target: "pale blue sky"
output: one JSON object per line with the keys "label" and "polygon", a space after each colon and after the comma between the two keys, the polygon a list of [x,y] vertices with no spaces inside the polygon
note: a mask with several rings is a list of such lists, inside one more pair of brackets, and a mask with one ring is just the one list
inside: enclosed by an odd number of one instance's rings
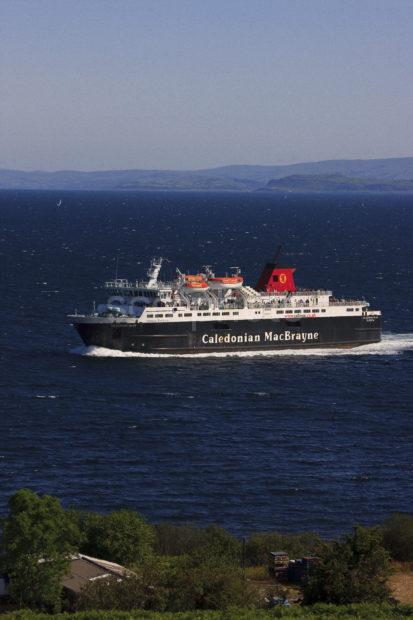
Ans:
{"label": "pale blue sky", "polygon": [[0,167],[31,169],[84,169],[155,168],[191,169],[237,163],[274,164],[337,158],[371,158],[413,155],[413,0],[30,0],[0,0]]}

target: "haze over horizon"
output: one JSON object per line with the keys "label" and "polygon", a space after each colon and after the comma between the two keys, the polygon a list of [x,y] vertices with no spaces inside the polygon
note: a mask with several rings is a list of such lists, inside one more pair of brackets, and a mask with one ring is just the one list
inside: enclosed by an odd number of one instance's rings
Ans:
{"label": "haze over horizon", "polygon": [[54,1],[2,0],[0,7],[0,69],[3,91],[0,103],[0,168],[31,170],[94,170],[125,169],[192,170],[237,164],[276,165],[336,159],[372,159],[412,156],[413,146],[411,61],[413,57],[413,3],[408,0],[348,0],[344,3],[339,0],[217,1],[182,0],[173,4],[165,0],[90,0]]}

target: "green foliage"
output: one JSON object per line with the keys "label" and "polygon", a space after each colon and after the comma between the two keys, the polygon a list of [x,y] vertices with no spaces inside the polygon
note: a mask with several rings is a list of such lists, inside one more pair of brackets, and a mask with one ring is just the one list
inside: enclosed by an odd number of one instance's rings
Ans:
{"label": "green foliage", "polygon": [[301,608],[276,608],[270,611],[239,608],[230,608],[224,611],[201,610],[176,613],[166,612],[162,613],[142,610],[134,610],[125,612],[119,611],[88,611],[71,614],[58,614],[53,616],[26,611],[4,614],[1,620],[272,620],[279,618],[290,620],[298,618],[304,620],[340,620],[344,619],[363,620],[388,620],[411,617],[413,616],[413,606],[397,605],[386,605],[364,604],[341,606],[318,604],[311,607]]}
{"label": "green foliage", "polygon": [[199,545],[191,554],[194,559],[199,563],[211,562],[217,564],[226,564],[232,566],[240,566],[241,558],[241,545],[240,541],[218,526],[214,525],[205,528]]}
{"label": "green foliage", "polygon": [[215,525],[210,526],[206,528],[198,528],[186,525],[176,525],[168,523],[163,523],[155,526],[156,540],[155,548],[158,554],[171,556],[186,555],[192,557],[195,563],[205,562],[210,560],[232,565],[239,566],[241,561],[241,544],[239,540],[234,537],[225,530]]}
{"label": "green foliage", "polygon": [[203,536],[203,529],[189,525],[177,525],[168,522],[164,522],[154,526],[155,534],[156,538],[155,543],[155,551],[158,555],[173,556],[191,554],[200,546]]}
{"label": "green foliage", "polygon": [[83,553],[125,565],[130,565],[134,563],[144,563],[152,556],[155,537],[153,529],[138,512],[126,510],[119,510],[106,515],[101,515],[94,513],[71,511],[71,517],[81,530],[84,538],[81,549]]}
{"label": "green foliage", "polygon": [[287,552],[291,558],[299,558],[309,553],[314,551],[321,545],[322,541],[319,535],[311,532],[295,534],[290,534],[274,532],[266,532],[254,534],[247,540],[246,549],[246,558],[247,564],[251,566],[262,565],[267,565],[271,562],[269,552],[280,550]]}
{"label": "green foliage", "polygon": [[393,559],[401,561],[413,561],[413,515],[406,513],[395,513],[386,520],[383,525],[383,543]]}
{"label": "green foliage", "polygon": [[244,606],[254,604],[255,593],[244,580],[240,570],[235,568],[229,569],[224,565],[216,565],[205,563],[194,567],[189,564],[179,567],[168,579],[169,593],[166,609],[172,611],[179,611],[195,609],[219,609],[223,610],[235,606]]}
{"label": "green foliage", "polygon": [[259,565],[260,566],[250,566],[245,569],[246,578],[250,580],[259,581],[268,581],[270,574],[268,567]]}
{"label": "green foliage", "polygon": [[240,570],[229,570],[225,567],[221,566],[215,567],[205,565],[198,568],[195,572],[195,577],[197,584],[201,586],[199,595],[196,601],[196,607],[200,609],[218,609],[223,610],[235,606],[252,606],[255,602],[256,594],[246,581],[243,578]]}
{"label": "green foliage", "polygon": [[305,589],[305,600],[310,603],[319,601],[338,604],[345,604],[361,602],[384,602],[389,598],[389,591],[385,582],[390,572],[390,565],[388,553],[382,546],[382,536],[379,528],[366,528],[356,527],[353,532],[341,541],[335,541],[329,545],[325,545],[319,554],[320,561],[313,570]]}
{"label": "green foliage", "polygon": [[[257,605],[257,591],[251,587],[240,568],[242,552],[240,541],[218,526],[199,528],[165,523],[152,527],[137,513],[123,509],[107,515],[75,511],[64,512],[57,498],[41,495],[22,489],[9,500],[9,516],[2,521],[3,532],[0,542],[0,570],[10,577],[9,591],[12,601],[20,607],[26,606],[52,612],[60,608],[63,575],[67,569],[70,554],[79,548],[82,552],[133,567],[134,574],[121,580],[117,578],[99,579],[86,586],[79,600],[79,607],[87,615],[59,616],[72,619],[147,618],[152,620],[210,618],[218,620],[288,617],[318,618],[383,618],[413,615],[413,609],[401,606],[375,607],[370,604],[387,600],[389,594],[386,583],[389,572],[389,551],[394,558],[400,560],[412,560],[413,536],[413,519],[411,515],[397,514],[389,518],[381,528],[355,528],[354,532],[343,539],[329,544],[323,543],[318,535],[312,533],[296,534],[264,533],[252,535],[246,545],[247,576],[265,578],[270,550],[284,550],[292,557],[300,557],[314,551],[321,558],[311,574],[305,591],[306,603],[325,602],[331,604],[295,609],[278,608],[268,611],[252,608]],[[19,616],[10,614],[2,619],[33,620],[37,616],[23,610]],[[332,604],[359,603],[367,604],[336,607]],[[96,607],[107,612],[95,612]]]}
{"label": "green foliage", "polygon": [[9,515],[3,522],[3,528],[0,546],[1,552],[0,559],[2,571],[10,577],[9,594],[12,601],[20,607],[25,606],[55,610],[60,608],[61,580],[68,566],[68,554],[74,551],[80,539],[80,532],[73,522],[64,511],[57,499],[46,495],[41,497],[30,490],[22,489],[9,499]]}
{"label": "green foliage", "polygon": [[88,555],[95,556],[97,555],[96,551],[99,545],[99,529],[101,528],[104,517],[97,513],[82,511],[72,509],[68,511],[69,517],[80,531],[82,537],[80,551]]}
{"label": "green foliage", "polygon": [[135,609],[147,609],[164,610],[166,594],[160,587],[151,585],[148,581],[140,576],[132,576],[126,577],[121,580],[114,576],[112,576],[107,579],[101,579],[90,582],[83,588],[77,604],[78,610],[95,610],[93,609],[106,610],[116,609],[128,611]]}
{"label": "green foliage", "polygon": [[228,571],[228,566],[211,562],[195,565],[193,558],[182,556],[178,559],[153,561],[137,570],[136,575],[119,581],[115,578],[106,580],[100,579],[90,583],[83,590],[78,602],[78,609],[86,610],[101,609],[111,609],[130,610],[138,608],[149,610],[188,611],[196,609],[226,609],[233,606],[251,605],[255,598],[255,593],[245,581],[239,569],[232,568]]}

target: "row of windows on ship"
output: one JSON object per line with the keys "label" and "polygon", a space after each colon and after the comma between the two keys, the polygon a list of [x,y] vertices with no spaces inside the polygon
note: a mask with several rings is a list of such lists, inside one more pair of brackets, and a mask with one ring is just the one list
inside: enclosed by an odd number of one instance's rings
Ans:
{"label": "row of windows on ship", "polygon": [[[177,316],[180,317],[205,316],[226,316],[230,315],[232,316],[239,315],[238,311],[224,311],[220,312],[203,312],[191,313],[193,312],[175,314],[169,313],[150,313],[146,314],[146,318],[173,318]],[[326,309],[305,309],[303,310],[294,310],[294,312],[287,312],[287,314],[305,314],[309,313],[313,314],[322,313],[326,313]],[[361,308],[346,308],[346,312],[353,312],[359,310]],[[285,314],[285,310],[280,310],[275,313],[278,314]],[[255,311],[255,315],[260,315],[262,311]]]}

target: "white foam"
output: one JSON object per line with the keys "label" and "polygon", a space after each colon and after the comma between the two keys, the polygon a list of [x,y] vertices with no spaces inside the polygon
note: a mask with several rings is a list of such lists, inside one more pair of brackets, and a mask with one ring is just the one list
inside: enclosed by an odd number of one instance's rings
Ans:
{"label": "white foam", "polygon": [[381,342],[362,346],[351,349],[327,348],[329,349],[302,349],[292,350],[288,349],[267,351],[253,351],[202,353],[186,354],[158,354],[148,353],[126,352],[100,347],[93,346],[76,348],[71,350],[70,353],[89,357],[136,358],[195,358],[262,357],[295,356],[327,357],[336,356],[358,356],[373,355],[380,356],[399,355],[408,350],[413,350],[413,333],[401,334],[394,334],[388,333],[383,335]]}
{"label": "white foam", "polygon": [[43,399],[47,398],[52,399],[56,399],[57,397],[57,395],[40,395],[38,394],[34,396],[37,398]]}

